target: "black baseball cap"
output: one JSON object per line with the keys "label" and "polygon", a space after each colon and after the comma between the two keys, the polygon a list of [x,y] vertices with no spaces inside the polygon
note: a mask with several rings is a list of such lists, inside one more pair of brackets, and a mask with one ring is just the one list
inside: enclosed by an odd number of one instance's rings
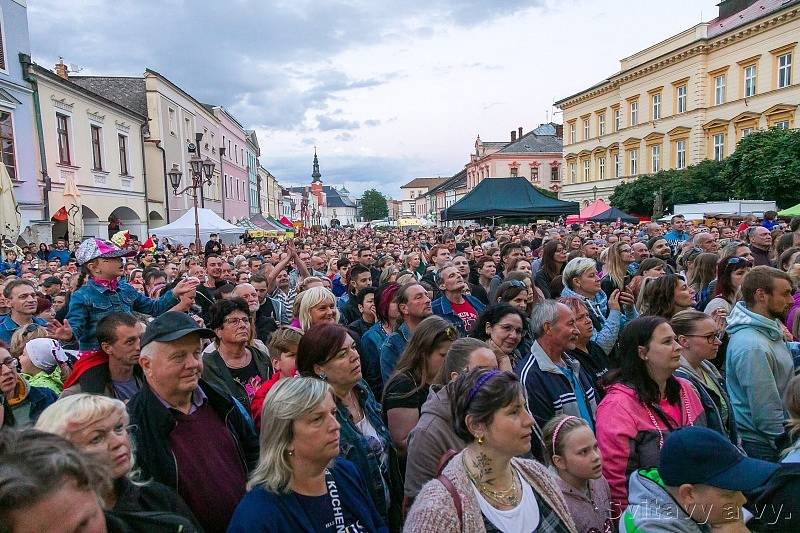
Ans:
{"label": "black baseball cap", "polygon": [[756,459],[749,458],[720,433],[703,427],[685,427],[669,434],[661,451],[658,471],[665,485],[675,487],[685,484],[701,484],[732,491],[747,491],[757,488],[767,481],[779,468],[778,464]]}
{"label": "black baseball cap", "polygon": [[205,328],[200,328],[194,320],[188,315],[184,313],[176,311],[169,311],[159,316],[149,323],[141,339],[140,347],[143,347],[153,341],[162,342],[171,342],[193,333],[198,333],[201,338],[214,338],[215,334],[212,330]]}

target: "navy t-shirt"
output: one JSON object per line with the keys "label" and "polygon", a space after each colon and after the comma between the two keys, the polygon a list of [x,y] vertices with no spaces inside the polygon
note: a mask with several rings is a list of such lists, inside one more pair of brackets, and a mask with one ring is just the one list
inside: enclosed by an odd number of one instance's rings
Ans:
{"label": "navy t-shirt", "polygon": [[359,533],[368,531],[364,525],[353,516],[345,506],[341,505],[341,518],[338,524],[335,518],[334,510],[330,494],[325,494],[321,496],[307,496],[294,493],[300,504],[318,533],[325,533],[341,531],[348,533]]}

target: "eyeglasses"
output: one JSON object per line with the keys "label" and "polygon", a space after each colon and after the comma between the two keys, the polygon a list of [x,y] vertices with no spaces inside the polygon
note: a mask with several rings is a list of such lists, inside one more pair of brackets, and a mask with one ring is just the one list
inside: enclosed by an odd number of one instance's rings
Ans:
{"label": "eyeglasses", "polygon": [[4,366],[5,366],[12,370],[17,370],[18,366],[18,360],[12,357],[8,357],[0,361],[0,368]]}
{"label": "eyeglasses", "polygon": [[246,324],[250,324],[250,319],[247,317],[230,317],[223,320],[226,325]]}
{"label": "eyeglasses", "polygon": [[710,333],[705,335],[693,334],[689,334],[683,335],[687,337],[692,337],[705,338],[708,344],[713,344],[716,342],[722,342],[722,337],[724,334],[724,332],[717,333]]}

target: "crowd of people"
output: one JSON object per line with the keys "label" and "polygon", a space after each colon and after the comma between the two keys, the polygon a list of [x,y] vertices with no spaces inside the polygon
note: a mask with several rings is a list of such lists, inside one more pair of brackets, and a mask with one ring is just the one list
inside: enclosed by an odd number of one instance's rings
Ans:
{"label": "crowd of people", "polygon": [[800,522],[800,342],[800,219],[781,223],[771,213],[762,220],[750,216],[740,224],[690,223],[675,215],[669,223],[476,226],[411,230],[329,229],[293,238],[222,243],[215,234],[202,248],[158,240],[157,229],[144,246],[134,236],[5,249],[0,264],[0,531],[429,532],[792,531]]}

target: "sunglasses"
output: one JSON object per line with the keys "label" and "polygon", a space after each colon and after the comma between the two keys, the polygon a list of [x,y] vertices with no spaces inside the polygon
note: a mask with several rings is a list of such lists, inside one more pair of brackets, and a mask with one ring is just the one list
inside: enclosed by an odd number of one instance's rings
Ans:
{"label": "sunglasses", "polygon": [[727,260],[726,265],[730,266],[743,264],[749,267],[753,267],[753,262],[745,257],[741,257],[737,256],[738,257],[732,257]]}
{"label": "sunglasses", "polygon": [[455,327],[451,326],[450,326],[445,329],[444,329],[440,335],[445,337],[447,340],[452,341],[456,340],[458,337],[458,333]]}
{"label": "sunglasses", "polygon": [[508,282],[510,287],[527,289],[527,285],[523,282],[518,280],[511,280],[509,281]]}

